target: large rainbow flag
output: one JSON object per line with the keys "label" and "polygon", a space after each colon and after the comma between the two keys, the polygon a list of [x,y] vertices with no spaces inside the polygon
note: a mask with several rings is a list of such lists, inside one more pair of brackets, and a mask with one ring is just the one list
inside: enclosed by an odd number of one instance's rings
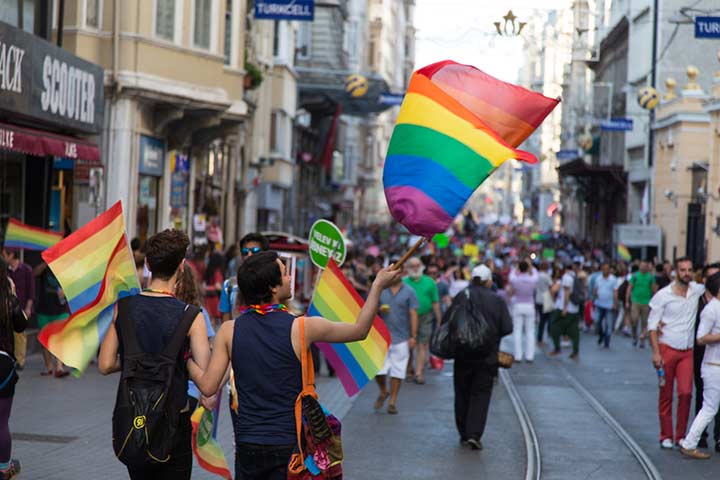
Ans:
{"label": "large rainbow flag", "polygon": [[232,476],[226,459],[224,453],[215,439],[212,434],[214,426],[214,414],[200,405],[191,416],[192,432],[192,448],[199,465],[205,470],[228,480],[232,480]]}
{"label": "large rainbow flag", "polygon": [[536,164],[534,155],[515,148],[534,131],[559,102],[532,91],[500,81],[472,67],[445,60],[414,72],[399,112],[397,121],[386,156],[383,179],[387,203],[394,218],[415,234],[427,237],[446,230],[475,190],[500,165],[511,158]]}
{"label": "large rainbow flag", "polygon": [[121,203],[117,202],[108,210],[48,250],[44,251],[42,255],[64,290],[72,315],[65,321],[51,323],[41,330],[37,338],[47,349],[66,364],[74,368],[80,373],[85,369],[93,357],[112,320],[115,302],[120,298],[139,293],[140,289],[134,261],[126,237]]}
{"label": "large rainbow flag", "polygon": [[[349,396],[355,395],[369,382],[374,378],[383,365],[391,340],[389,331],[381,318],[376,316],[368,337],[363,341],[344,344],[333,344],[321,343],[317,344],[335,370],[338,377]],[[335,322],[354,323],[364,303],[332,258],[320,278],[308,310],[309,316],[320,316]]]}
{"label": "large rainbow flag", "polygon": [[58,243],[62,238],[62,233],[55,232],[24,224],[18,220],[11,218],[8,222],[3,245],[7,248],[16,248],[30,250],[44,250]]}

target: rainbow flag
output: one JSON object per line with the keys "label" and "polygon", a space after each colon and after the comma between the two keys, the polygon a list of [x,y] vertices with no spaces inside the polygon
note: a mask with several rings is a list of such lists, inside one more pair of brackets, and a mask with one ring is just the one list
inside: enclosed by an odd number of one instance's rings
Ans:
{"label": "rainbow flag", "polygon": [[47,349],[66,364],[76,369],[77,373],[82,373],[96,353],[99,345],[112,320],[115,302],[120,298],[139,293],[140,289],[133,258],[126,238],[121,203],[117,202],[114,206],[54,246],[44,251],[42,255],[63,288],[72,315],[64,321],[51,323],[40,331],[38,339]]}
{"label": "rainbow flag", "polygon": [[[317,344],[335,370],[348,396],[354,396],[369,382],[374,378],[383,365],[391,340],[390,334],[382,319],[376,316],[368,337],[363,341],[344,344],[331,344],[321,343]],[[308,316],[320,316],[335,322],[354,323],[364,303],[332,258],[322,273],[308,309]]]}
{"label": "rainbow flag", "polygon": [[62,234],[60,233],[47,230],[25,224],[15,219],[11,218],[8,222],[4,242],[4,247],[31,250],[37,250],[42,251],[54,245],[62,240]]}
{"label": "rainbow flag", "polygon": [[224,453],[212,435],[214,420],[213,412],[207,410],[200,405],[195,411],[191,417],[192,431],[192,448],[199,465],[205,470],[228,480],[232,480],[232,476],[226,459]]}
{"label": "rainbow flag", "polygon": [[427,237],[446,230],[472,194],[489,175],[505,161],[515,159],[535,164],[538,160],[530,153],[515,149],[542,121],[559,102],[516,86],[501,82],[472,67],[446,61],[426,67],[414,73],[399,112],[397,121],[386,156],[383,178],[386,199],[393,217],[412,233]]}
{"label": "rainbow flag", "polygon": [[632,260],[632,256],[629,250],[624,244],[620,243],[618,243],[617,248],[617,252],[620,258],[625,261],[630,261]]}

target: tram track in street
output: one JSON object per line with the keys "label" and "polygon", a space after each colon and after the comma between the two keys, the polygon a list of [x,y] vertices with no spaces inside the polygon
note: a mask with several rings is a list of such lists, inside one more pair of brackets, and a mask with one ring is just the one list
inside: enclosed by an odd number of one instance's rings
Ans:
{"label": "tram track in street", "polygon": [[501,369],[499,373],[500,378],[504,385],[512,404],[520,424],[524,439],[526,454],[526,467],[525,480],[540,480],[542,471],[542,462],[539,442],[535,428],[530,417],[527,409],[509,373],[505,370]]}

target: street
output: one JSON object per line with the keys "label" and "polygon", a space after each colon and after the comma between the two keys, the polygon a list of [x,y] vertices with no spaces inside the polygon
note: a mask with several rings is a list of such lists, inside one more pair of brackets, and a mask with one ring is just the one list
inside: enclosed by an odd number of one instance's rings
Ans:
{"label": "street", "polygon": [[[515,364],[508,374],[526,410],[539,447],[535,479],[571,479],[716,478],[718,455],[705,462],[684,459],[677,451],[663,451],[658,446],[657,381],[649,359],[649,350],[633,350],[629,339],[615,335],[609,351],[597,347],[594,336],[583,333],[580,362],[572,362],[565,354],[556,360],[539,353],[534,364]],[[459,446],[453,415],[452,364],[447,362],[442,372],[429,374],[426,386],[403,383],[398,402],[399,416],[372,411],[378,389],[371,383],[353,400],[348,399],[336,379],[321,377],[317,380],[321,401],[342,419],[346,479],[380,478],[407,479],[463,478],[526,478],[528,459],[524,430],[502,377],[495,387],[481,453]],[[92,366],[81,379],[54,379],[40,376],[41,359],[38,354],[31,357],[18,385],[10,424],[13,435],[13,454],[23,461],[22,479],[126,479],[123,466],[114,458],[110,440],[110,422],[118,376],[101,377]],[[226,407],[222,407],[219,440],[231,465],[233,460],[232,432]],[[639,448],[637,458],[612,423],[616,422]],[[602,416],[583,394],[588,391],[610,417]],[[214,478],[196,466],[192,478]]]}

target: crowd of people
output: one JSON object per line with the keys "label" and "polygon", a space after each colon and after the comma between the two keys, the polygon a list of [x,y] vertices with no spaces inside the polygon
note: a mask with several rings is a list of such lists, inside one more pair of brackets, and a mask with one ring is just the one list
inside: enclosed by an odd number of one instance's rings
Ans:
{"label": "crowd of people", "polygon": [[[143,246],[136,240],[130,242],[143,292],[118,303],[113,322],[99,350],[98,366],[102,374],[122,371],[114,419],[123,417],[122,391],[136,399],[143,395],[144,358],[159,358],[170,351],[172,378],[162,400],[149,394],[156,407],[172,409],[179,425],[158,451],[167,454],[168,461],[127,462],[130,478],[189,478],[192,466],[190,415],[198,405],[213,409],[219,388],[227,384],[235,441],[236,479],[287,478],[288,460],[297,447],[295,404],[303,385],[301,369],[302,345],[318,342],[353,342],[367,337],[376,313],[384,319],[392,338],[384,365],[375,379],[379,392],[374,408],[399,415],[398,399],[403,381],[426,384],[426,368],[438,360],[430,355],[431,338],[461,305],[473,304],[493,333],[481,351],[465,352],[454,357],[455,418],[461,444],[480,451],[491,394],[503,350],[513,355],[515,363],[533,364],[538,346],[554,357],[570,346],[569,359],[580,361],[580,332],[596,335],[598,345],[609,350],[616,335],[628,336],[638,350],[651,346],[653,363],[658,372],[660,440],[661,448],[676,448],[691,458],[709,458],[699,447],[708,447],[707,427],[717,414],[720,395],[720,263],[697,268],[686,257],[670,262],[613,259],[609,252],[558,234],[542,234],[514,225],[489,226],[477,224],[468,216],[463,224],[428,243],[399,270],[394,268],[399,256],[418,240],[395,225],[346,231],[349,249],[342,271],[365,302],[356,323],[334,323],[318,317],[307,317],[301,333],[297,318],[308,300],[296,295],[298,303],[289,309],[291,273],[261,234],[251,232],[224,253],[214,245],[191,248],[186,234],[170,229],[150,237]],[[21,465],[10,456],[11,443],[8,422],[14,387],[25,360],[22,332],[32,314],[44,325],[67,318],[68,310],[60,285],[44,263],[32,268],[20,261],[19,251],[4,249],[0,265],[0,480],[16,475]],[[60,361],[44,351],[45,374],[63,378],[68,373]],[[117,457],[125,462],[134,443],[131,427],[123,444],[115,445]],[[693,384],[696,390],[696,417],[688,431],[689,413]],[[720,418],[715,418],[715,450],[720,452]],[[676,384],[678,408],[674,431],[672,409]],[[153,422],[151,413],[135,416],[134,421]]]}

